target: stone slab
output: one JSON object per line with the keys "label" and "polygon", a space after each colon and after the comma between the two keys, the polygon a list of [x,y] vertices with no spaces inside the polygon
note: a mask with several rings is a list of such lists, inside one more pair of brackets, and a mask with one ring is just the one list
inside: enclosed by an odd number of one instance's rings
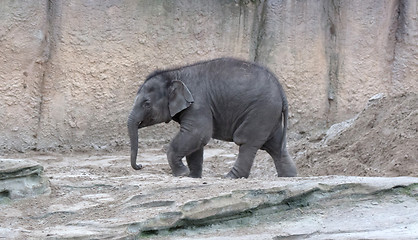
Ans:
{"label": "stone slab", "polygon": [[43,167],[37,162],[26,159],[0,159],[0,201],[11,199],[15,199],[29,197],[41,194],[50,193],[49,180],[43,176]]}

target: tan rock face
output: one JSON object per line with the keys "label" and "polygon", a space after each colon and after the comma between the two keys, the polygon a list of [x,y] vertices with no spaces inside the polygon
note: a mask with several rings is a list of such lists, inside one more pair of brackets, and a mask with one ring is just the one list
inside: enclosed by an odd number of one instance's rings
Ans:
{"label": "tan rock face", "polygon": [[[193,1],[119,1],[115,2],[55,1],[44,0],[37,3],[7,0],[0,4],[0,111],[0,151],[38,149],[113,149],[127,145],[126,120],[138,87],[147,74],[158,68],[177,66],[222,56],[230,56],[256,61],[270,68],[279,78],[287,93],[291,109],[290,130],[294,132],[309,132],[352,117],[360,110],[367,99],[377,93],[417,92],[417,38],[416,1],[356,1],[352,2],[328,1]],[[148,141],[168,140],[176,130],[172,125],[162,125],[142,132],[142,138]]]}
{"label": "tan rock face", "polygon": [[20,1],[5,1],[0,4],[0,114],[0,145],[1,151],[5,149],[12,149],[20,151],[36,146],[39,120],[40,115],[39,111],[42,98],[41,85],[43,79],[44,65],[45,58],[43,57],[46,44],[47,30],[46,23],[47,15],[45,10],[47,1],[32,2]]}

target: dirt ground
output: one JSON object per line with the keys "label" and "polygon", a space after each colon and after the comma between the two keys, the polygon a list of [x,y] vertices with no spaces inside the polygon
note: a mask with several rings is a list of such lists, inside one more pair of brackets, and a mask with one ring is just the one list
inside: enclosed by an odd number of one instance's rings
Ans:
{"label": "dirt ground", "polygon": [[337,175],[356,176],[384,176],[388,177],[403,176],[418,176],[418,95],[413,93],[390,97],[380,96],[370,100],[366,107],[353,119],[335,127],[334,131],[328,131],[328,135],[324,135],[311,141],[305,139],[290,144],[299,169],[300,175],[305,176]]}

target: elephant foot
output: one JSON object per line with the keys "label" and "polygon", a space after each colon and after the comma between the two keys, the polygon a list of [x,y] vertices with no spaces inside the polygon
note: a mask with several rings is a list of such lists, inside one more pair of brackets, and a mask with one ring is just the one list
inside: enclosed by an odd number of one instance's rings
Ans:
{"label": "elephant foot", "polygon": [[249,177],[249,173],[242,173],[242,172],[240,173],[234,166],[229,173],[225,176],[225,178],[230,179],[249,178],[247,177]]}
{"label": "elephant foot", "polygon": [[295,172],[285,172],[287,173],[283,173],[276,175],[279,177],[297,177],[297,173]]}
{"label": "elephant foot", "polygon": [[231,170],[224,178],[227,179],[238,179],[239,177],[235,175]]}
{"label": "elephant foot", "polygon": [[192,178],[202,178],[201,174],[192,173],[192,171],[188,176]]}
{"label": "elephant foot", "polygon": [[188,176],[190,175],[190,171],[188,167],[187,166],[183,166],[179,169],[175,170],[173,170],[173,175],[176,177]]}

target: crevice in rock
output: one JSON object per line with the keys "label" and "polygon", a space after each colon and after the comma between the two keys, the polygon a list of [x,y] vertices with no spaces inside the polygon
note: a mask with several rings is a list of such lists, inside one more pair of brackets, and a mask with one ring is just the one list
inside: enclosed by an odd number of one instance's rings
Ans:
{"label": "crevice in rock", "polygon": [[402,35],[404,34],[405,30],[405,21],[406,14],[405,14],[407,7],[407,1],[403,0],[398,0],[396,12],[397,12],[396,19],[396,30],[395,35],[396,43],[402,41]]}
{"label": "crevice in rock", "polygon": [[391,65],[392,64],[391,78],[390,80],[392,84],[395,91],[402,91],[401,83],[399,81],[405,76],[399,76],[403,74],[401,74],[398,68],[399,63],[397,61],[398,51],[399,45],[404,44],[403,35],[405,34],[406,10],[408,6],[408,2],[404,0],[398,0],[395,4],[395,15],[392,20],[391,29],[390,34],[394,35],[391,40],[393,43],[392,48],[393,46],[392,59]]}
{"label": "crevice in rock", "polygon": [[56,13],[56,9],[57,1],[51,0],[47,0],[46,5],[46,21],[44,29],[45,33],[43,42],[42,47],[43,50],[41,58],[36,62],[41,65],[42,72],[39,83],[39,94],[40,92],[39,101],[37,119],[37,127],[35,135],[35,139],[37,137],[35,149],[39,150],[38,143],[39,145],[39,140],[38,136],[42,133],[42,122],[44,117],[44,113],[45,109],[44,109],[46,89],[46,83],[48,75],[49,66],[49,62],[51,58],[52,50],[52,43],[54,32],[54,20]]}
{"label": "crevice in rock", "polygon": [[240,41],[242,33],[241,25],[242,25],[244,21],[243,22],[243,17],[245,17],[243,13],[245,7],[246,7],[244,2],[242,1],[240,1],[239,4],[239,11],[238,24],[237,41],[238,42]]}
{"label": "crevice in rock", "polygon": [[0,192],[0,200],[4,198],[10,198],[10,191],[6,190],[4,190]]}
{"label": "crevice in rock", "polygon": [[339,5],[335,0],[331,0],[324,4],[324,12],[326,16],[325,27],[325,54],[328,61],[328,72],[327,76],[328,80],[327,93],[327,99],[328,103],[327,110],[327,125],[329,126],[335,122],[337,117],[338,105],[339,76],[339,70],[340,62],[338,48],[338,37],[339,23],[341,22],[339,18]]}
{"label": "crevice in rock", "polygon": [[266,7],[267,9],[267,0],[260,0],[257,4],[255,13],[254,14],[253,26],[252,35],[252,40],[250,48],[250,59],[255,62],[259,62],[260,60],[260,51],[262,42],[265,36],[266,13],[267,12]]}

